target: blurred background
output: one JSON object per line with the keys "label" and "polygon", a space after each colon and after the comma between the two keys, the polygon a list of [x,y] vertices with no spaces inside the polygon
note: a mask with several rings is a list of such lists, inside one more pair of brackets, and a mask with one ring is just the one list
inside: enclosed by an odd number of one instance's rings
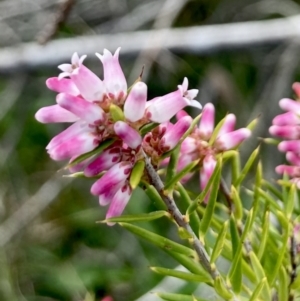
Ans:
{"label": "blurred background", "polygon": [[[104,219],[106,209],[99,207],[97,198],[88,193],[93,180],[61,177],[67,172],[62,169],[64,162],[52,162],[44,149],[51,138],[65,127],[61,124],[41,125],[34,118],[35,112],[41,107],[54,104],[56,94],[45,87],[47,77],[58,76],[57,64],[69,62],[72,54],[76,51],[81,55],[88,54],[85,64],[101,77],[102,73],[101,64],[94,54],[106,48],[113,52],[121,45],[120,61],[130,86],[145,66],[143,78],[148,85],[149,98],[162,95],[175,90],[185,76],[189,79],[190,87],[199,89],[198,100],[203,104],[213,102],[216,106],[218,120],[228,112],[236,113],[239,126],[244,126],[258,116],[260,121],[253,136],[266,137],[272,118],[279,112],[278,103],[280,98],[294,96],[291,87],[293,82],[300,79],[300,1],[284,0],[205,0],[201,1],[163,0],[0,0],[0,301],[100,300],[109,294],[115,301],[146,300],[155,300],[154,295],[146,292],[160,290],[187,293],[194,291],[196,286],[173,282],[167,282],[150,270],[149,266],[175,267],[176,263],[155,247],[135,237],[118,226],[110,227],[95,222]],[[127,214],[147,212],[156,208],[141,190],[137,190],[125,211]],[[263,146],[265,178],[274,179],[273,168],[282,158],[274,146]],[[176,230],[170,223],[160,220],[144,226],[150,229],[176,239]],[[259,142],[255,137],[244,145],[242,154],[245,159]]]}

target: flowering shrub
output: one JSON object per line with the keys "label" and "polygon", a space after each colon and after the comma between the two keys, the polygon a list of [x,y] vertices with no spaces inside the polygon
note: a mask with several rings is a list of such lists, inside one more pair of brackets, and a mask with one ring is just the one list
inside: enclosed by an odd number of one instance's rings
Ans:
{"label": "flowering shrub", "polygon": [[[69,160],[67,167],[72,174],[95,179],[90,192],[98,197],[101,206],[109,205],[105,221],[109,226],[117,223],[134,234],[147,240],[165,251],[188,271],[180,271],[158,267],[150,268],[157,273],[199,283],[212,288],[215,294],[212,300],[293,300],[299,292],[300,279],[298,275],[299,223],[299,205],[296,187],[300,189],[300,102],[289,99],[280,100],[280,107],[287,112],[274,118],[270,134],[285,140],[278,144],[279,151],[286,152],[286,159],[292,165],[280,165],[275,169],[278,173],[290,178],[290,182],[283,180],[280,188],[262,179],[262,163],[257,161],[259,147],[253,151],[246,163],[242,167],[238,149],[241,143],[250,137],[257,120],[252,121],[246,128],[235,129],[236,117],[232,114],[227,115],[215,126],[215,109],[213,104],[207,103],[195,119],[182,110],[188,105],[201,110],[201,104],[195,99],[199,90],[194,89],[188,90],[188,79],[184,78],[183,83],[173,92],[147,101],[147,86],[140,76],[129,88],[118,59],[120,48],[113,54],[105,49],[103,55],[96,54],[103,66],[103,81],[83,64],[85,57],[74,54],[70,64],[59,65],[62,72],[59,76],[48,79],[46,85],[58,94],[54,105],[40,109],[36,114],[36,119],[43,123],[65,122],[73,124],[52,139],[46,148],[52,160]],[[160,210],[136,215],[121,215],[135,190],[139,185]],[[165,217],[176,223],[181,241],[177,242],[133,224],[139,221],[149,221]],[[163,300],[208,300],[206,295],[200,297],[168,293],[157,293]],[[196,173],[200,174],[199,188],[190,192],[184,185]],[[254,169],[254,184],[243,188],[242,183]],[[293,88],[300,99],[300,83],[295,83]],[[225,179],[225,164],[230,176]],[[178,202],[185,212],[181,213],[177,206]]]}

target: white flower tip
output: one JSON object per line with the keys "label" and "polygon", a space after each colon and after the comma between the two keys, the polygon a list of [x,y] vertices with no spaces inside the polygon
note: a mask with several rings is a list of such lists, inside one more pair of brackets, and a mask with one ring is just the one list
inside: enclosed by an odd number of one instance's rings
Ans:
{"label": "white flower tip", "polygon": [[85,59],[86,59],[87,55],[82,55],[79,60],[79,65],[80,67]]}
{"label": "white flower tip", "polygon": [[35,119],[40,122],[43,123],[44,123],[44,115],[42,110],[44,109],[42,108],[38,110],[35,115]]}
{"label": "white flower tip", "polygon": [[182,85],[179,85],[177,86],[180,91],[182,93],[182,97],[187,90],[188,86],[188,80],[186,76],[183,81]]}
{"label": "white flower tip", "polygon": [[118,59],[119,58],[119,54],[121,49],[121,47],[118,47],[115,52],[114,55],[114,57]]}
{"label": "white flower tip", "polygon": [[233,126],[231,127],[234,128],[236,121],[236,117],[235,115],[231,113],[231,114],[226,115],[224,123],[225,124]]}
{"label": "white flower tip", "polygon": [[79,61],[79,56],[77,52],[76,52],[72,55],[71,62],[73,65],[77,65]]}
{"label": "white flower tip", "polygon": [[191,100],[189,104],[190,106],[195,107],[199,109],[202,109],[202,105],[196,100]]}
{"label": "white flower tip", "polygon": [[102,63],[103,55],[101,55],[101,54],[96,52],[95,54],[100,60]]}

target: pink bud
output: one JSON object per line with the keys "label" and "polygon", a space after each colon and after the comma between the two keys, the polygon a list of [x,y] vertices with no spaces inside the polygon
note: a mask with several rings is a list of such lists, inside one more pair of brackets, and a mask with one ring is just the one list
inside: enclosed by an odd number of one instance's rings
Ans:
{"label": "pink bud", "polygon": [[178,120],[177,123],[172,127],[166,131],[160,142],[160,148],[164,151],[168,151],[172,149],[177,145],[179,141],[190,126],[193,120],[190,116],[186,116]]}
{"label": "pink bud", "polygon": [[290,141],[283,141],[279,143],[278,147],[279,151],[284,152],[290,151],[293,152],[299,153],[300,151],[300,141],[298,140],[294,140]]}
{"label": "pink bud", "polygon": [[114,55],[106,49],[104,49],[104,54],[102,55],[96,52],[96,55],[101,61],[103,65],[104,75],[104,82],[107,89],[107,93],[110,98],[118,99],[126,97],[127,91],[127,83],[123,72],[121,67],[119,63],[119,53],[121,48],[118,48]]}
{"label": "pink bud", "polygon": [[140,119],[144,116],[147,97],[147,87],[145,83],[141,82],[137,82],[132,88],[125,102],[124,107],[124,112],[125,116],[129,121],[134,122]]}
{"label": "pink bud", "polygon": [[234,148],[237,146],[251,135],[251,131],[246,128],[242,128],[235,131],[224,134],[222,136],[218,137],[215,143],[216,148],[222,151],[229,150]]}
{"label": "pink bud", "polygon": [[116,133],[130,148],[135,149],[139,146],[140,146],[142,142],[142,138],[138,132],[131,127],[126,123],[122,121],[115,122],[114,129]]}
{"label": "pink bud", "polygon": [[203,108],[201,119],[199,125],[199,130],[200,134],[203,139],[208,140],[210,137],[214,129],[214,123],[215,109],[213,104],[211,103],[207,103]]}
{"label": "pink bud", "polygon": [[279,100],[279,105],[281,108],[282,109],[286,111],[291,111],[298,115],[300,114],[300,103],[291,99],[286,98]]}

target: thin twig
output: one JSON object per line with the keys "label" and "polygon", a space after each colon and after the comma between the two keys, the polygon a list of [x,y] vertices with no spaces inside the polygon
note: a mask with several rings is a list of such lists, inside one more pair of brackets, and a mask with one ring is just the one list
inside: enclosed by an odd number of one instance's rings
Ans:
{"label": "thin twig", "polygon": [[177,223],[177,225],[183,228],[191,235],[193,248],[194,248],[204,269],[211,275],[214,280],[219,276],[219,272],[211,267],[210,262],[209,256],[205,250],[203,245],[193,231],[186,219],[179,210],[174,200],[171,196],[165,194],[164,185],[159,176],[152,165],[150,160],[148,156],[143,152],[145,160],[145,166],[149,177],[153,185],[161,196],[167,207],[169,212]]}

